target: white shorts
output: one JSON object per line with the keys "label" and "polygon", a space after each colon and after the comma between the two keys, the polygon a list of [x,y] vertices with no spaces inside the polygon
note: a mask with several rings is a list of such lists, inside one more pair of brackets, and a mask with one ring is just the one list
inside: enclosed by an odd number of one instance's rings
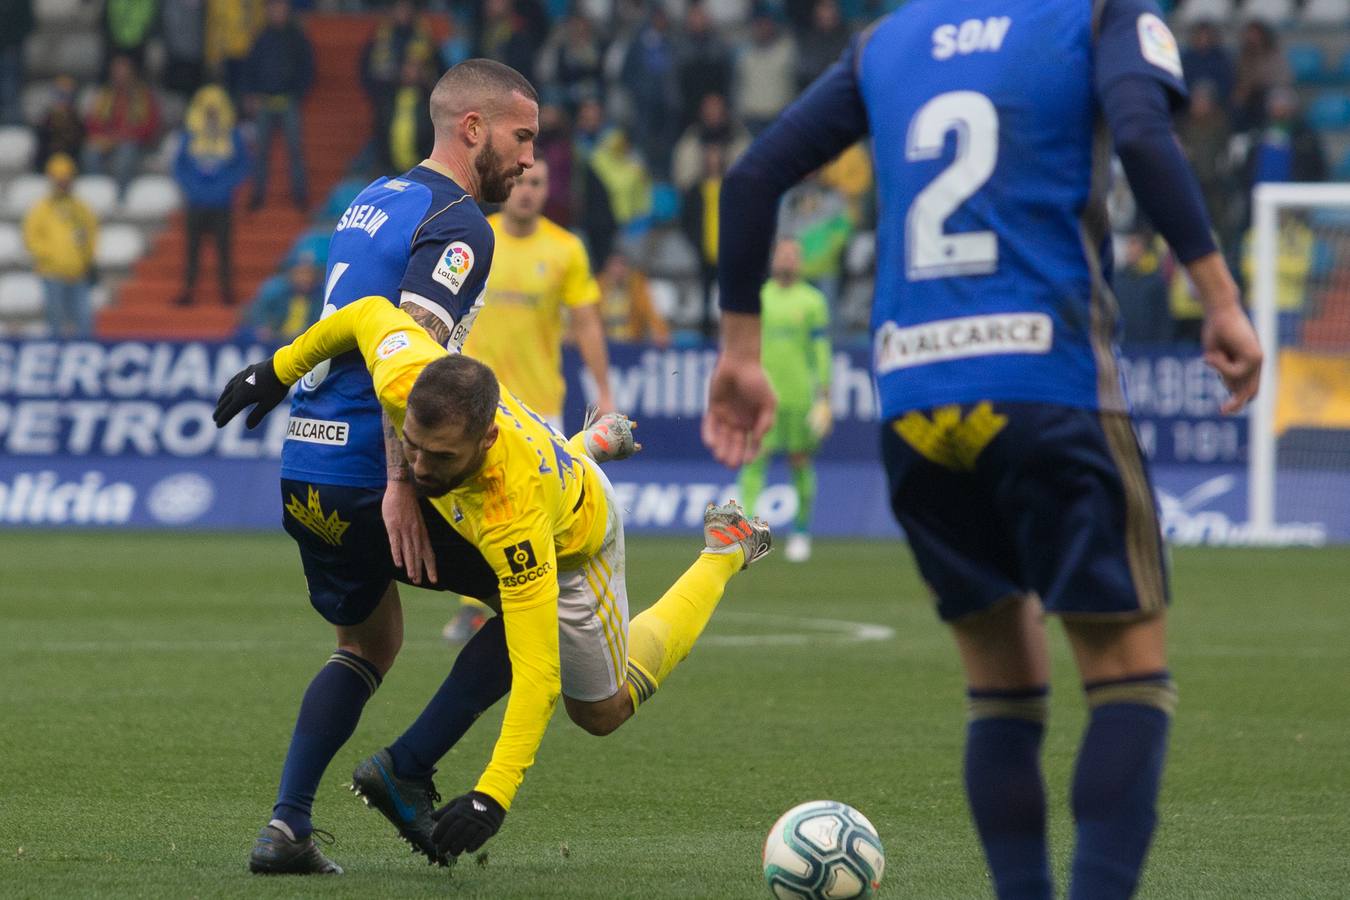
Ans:
{"label": "white shorts", "polygon": [[622,519],[612,486],[600,467],[588,458],[579,457],[595,474],[605,493],[607,524],[604,540],[598,551],[579,568],[559,571],[559,638],[562,694],[573,699],[588,702],[604,700],[615,694],[626,681],[629,613],[625,574],[625,546]]}

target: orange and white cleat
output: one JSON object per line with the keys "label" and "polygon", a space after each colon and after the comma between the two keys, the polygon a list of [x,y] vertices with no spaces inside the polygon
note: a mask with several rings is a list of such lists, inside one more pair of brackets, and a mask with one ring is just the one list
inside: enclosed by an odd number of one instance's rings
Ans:
{"label": "orange and white cleat", "polygon": [[738,547],[744,551],[743,569],[767,555],[772,550],[772,537],[769,525],[760,518],[750,519],[736,501],[732,500],[720,506],[709,504],[704,515],[704,532],[706,551],[714,553],[732,553]]}
{"label": "orange and white cleat", "polygon": [[634,439],[633,430],[638,426],[624,414],[616,412],[599,415],[595,407],[589,407],[587,411],[581,435],[587,452],[596,463],[604,463],[626,459],[636,454],[643,446]]}

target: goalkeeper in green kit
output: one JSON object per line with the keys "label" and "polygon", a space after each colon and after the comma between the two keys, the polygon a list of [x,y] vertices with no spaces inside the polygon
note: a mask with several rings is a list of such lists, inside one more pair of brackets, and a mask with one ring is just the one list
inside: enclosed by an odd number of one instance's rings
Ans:
{"label": "goalkeeper in green kit", "polygon": [[764,485],[766,469],[774,454],[786,453],[798,502],[793,531],[786,544],[785,556],[791,562],[806,562],[811,553],[810,530],[816,487],[814,455],[833,425],[829,397],[832,355],[828,334],[828,307],[824,294],[800,278],[801,248],[796,240],[784,238],[777,242],[771,262],[771,278],[762,289],[762,360],[767,376],[780,400],[775,423],[765,438],[760,456],[740,470],[738,481],[743,506],[752,512]]}

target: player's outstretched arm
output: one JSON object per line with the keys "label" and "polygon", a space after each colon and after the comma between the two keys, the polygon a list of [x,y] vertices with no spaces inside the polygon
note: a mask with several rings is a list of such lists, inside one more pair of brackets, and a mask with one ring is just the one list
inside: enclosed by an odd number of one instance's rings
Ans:
{"label": "player's outstretched arm", "polygon": [[760,363],[760,289],[766,273],[770,246],[775,231],[779,200],[789,188],[867,134],[869,125],[855,75],[856,60],[864,42],[860,38],[754,142],[726,175],[719,200],[719,301],[723,314],[721,351],[709,386],[708,407],[702,423],[702,439],[717,460],[734,468],[754,460],[774,417],[776,398]]}
{"label": "player's outstretched arm", "polygon": [[773,424],[777,399],[764,371],[760,357],[760,315],[727,312],[722,317],[722,347],[709,385],[708,402],[702,424],[702,440],[718,461],[732,468],[747,464],[758,456],[763,438]]}
{"label": "player's outstretched arm", "polygon": [[255,428],[269,412],[285,398],[289,390],[289,385],[282,382],[275,373],[273,357],[269,357],[261,362],[250,365],[234,375],[226,385],[219,397],[213,415],[213,419],[218,428],[222,428],[243,410],[253,407],[245,423],[249,429]]}

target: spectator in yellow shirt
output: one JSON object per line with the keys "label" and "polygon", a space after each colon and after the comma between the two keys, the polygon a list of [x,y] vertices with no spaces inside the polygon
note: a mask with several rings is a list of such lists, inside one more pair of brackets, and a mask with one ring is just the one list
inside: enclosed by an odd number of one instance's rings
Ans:
{"label": "spectator in yellow shirt", "polygon": [[534,166],[521,175],[500,212],[488,218],[495,235],[495,261],[486,284],[486,301],[463,350],[491,367],[502,383],[561,432],[565,385],[561,369],[564,311],[570,316],[571,335],[597,387],[597,405],[603,413],[613,408],[608,379],[608,359],[598,285],[592,275],[586,251],[580,239],[541,215],[548,192],[548,166],[538,158]]}
{"label": "spectator in yellow shirt", "polygon": [[67,154],[56,154],[47,162],[46,173],[52,184],[51,194],[36,203],[24,218],[23,230],[26,246],[33,259],[35,272],[43,279],[47,320],[53,337],[89,338],[93,332],[90,284],[94,276],[94,253],[98,224],[95,216],[88,206],[70,192],[77,173],[76,163]]}
{"label": "spectator in yellow shirt", "polygon": [[615,252],[609,257],[598,277],[602,297],[601,305],[607,336],[614,341],[637,342],[645,341],[663,349],[672,343],[669,326],[652,299],[648,280],[642,271],[632,266],[624,252]]}

